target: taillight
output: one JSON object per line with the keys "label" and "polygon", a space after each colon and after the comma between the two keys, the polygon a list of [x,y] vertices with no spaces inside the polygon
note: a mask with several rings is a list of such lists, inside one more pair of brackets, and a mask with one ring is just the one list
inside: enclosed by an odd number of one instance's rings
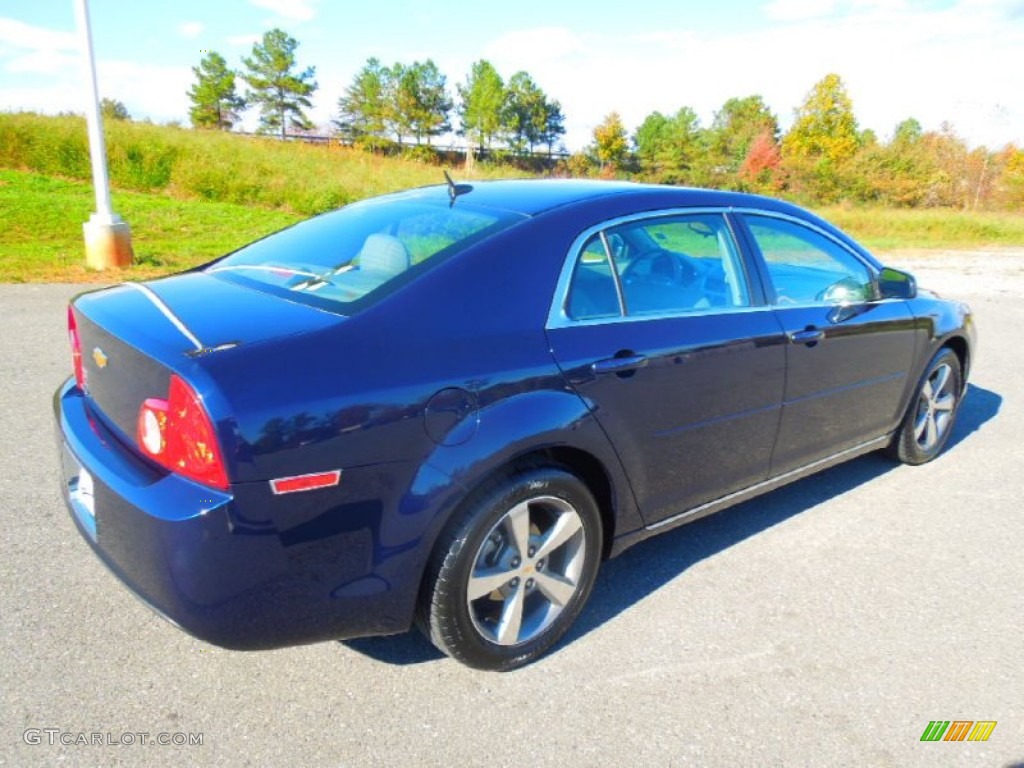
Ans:
{"label": "taillight", "polygon": [[67,313],[68,332],[72,355],[74,374],[77,386],[84,391],[85,381],[85,376],[82,356],[81,343],[76,321],[72,307],[69,305]]}
{"label": "taillight", "polygon": [[143,403],[138,414],[137,438],[140,449],[147,455],[168,469],[198,482],[222,489],[229,487],[224,464],[211,420],[195,392],[183,379],[172,373],[167,400],[150,398]]}

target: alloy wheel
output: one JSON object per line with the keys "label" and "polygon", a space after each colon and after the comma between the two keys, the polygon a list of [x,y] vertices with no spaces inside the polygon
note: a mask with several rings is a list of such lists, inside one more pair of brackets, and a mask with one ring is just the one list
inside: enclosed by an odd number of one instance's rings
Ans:
{"label": "alloy wheel", "polygon": [[518,503],[506,512],[490,530],[476,552],[466,594],[470,617],[477,631],[490,642],[506,647],[529,642],[550,627],[569,603],[579,585],[586,556],[584,525],[579,513],[567,500],[551,496],[539,496]]}

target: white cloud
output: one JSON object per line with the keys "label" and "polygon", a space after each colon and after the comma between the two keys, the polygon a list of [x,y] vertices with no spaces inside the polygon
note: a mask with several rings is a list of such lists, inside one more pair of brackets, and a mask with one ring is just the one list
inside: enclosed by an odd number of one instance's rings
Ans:
{"label": "white cloud", "polygon": [[80,58],[77,36],[69,32],[34,26],[8,18],[0,18],[0,60],[4,71],[17,74],[37,74],[52,75],[78,65]]}
{"label": "white cloud", "polygon": [[[0,110],[30,110],[48,113],[67,111],[84,112],[87,91],[84,81],[83,65],[76,35],[70,32],[44,28],[0,17],[0,71],[19,76],[0,84]],[[160,66],[124,61],[98,59],[97,76],[101,95],[121,100],[135,118],[148,117],[157,121],[187,118],[188,102],[186,94],[192,78],[190,67]]]}
{"label": "white cloud", "polygon": [[148,117],[157,122],[166,122],[172,120],[187,120],[190,103],[186,94],[194,79],[190,66],[159,66],[126,61],[102,60],[97,63],[99,86],[102,95],[118,99],[124,103],[133,118]]}
{"label": "white cloud", "polygon": [[48,49],[38,49],[12,57],[4,67],[5,71],[17,74],[34,74],[53,75],[79,65],[82,60],[77,53],[73,54],[58,50]]}
{"label": "white cloud", "polygon": [[782,21],[790,21],[824,17],[832,13],[835,9],[835,0],[773,0],[764,7],[764,12],[769,18]]}
{"label": "white cloud", "polygon": [[12,87],[0,87],[0,111],[31,111],[50,114],[68,111],[82,113],[85,108],[82,86],[65,81],[42,88]]}
{"label": "white cloud", "polygon": [[319,0],[250,0],[251,5],[268,10],[283,18],[298,21],[310,21],[316,16]]}
{"label": "white cloud", "polygon": [[[541,27],[529,29],[523,29],[506,32],[486,45],[482,56],[488,60],[545,61],[554,61],[566,59],[585,51],[587,47],[585,42],[579,35],[563,27]],[[524,66],[519,69],[529,69]]]}
{"label": "white cloud", "polygon": [[0,18],[0,43],[6,43],[14,47],[26,49],[57,50],[77,49],[77,37],[71,32],[34,26],[9,18]]}
{"label": "white cloud", "polygon": [[[147,117],[157,122],[176,120],[187,120],[189,103],[186,93],[193,80],[190,67],[164,67],[121,61],[99,60],[97,76],[101,95],[119,100],[124,103],[132,117],[138,119]],[[73,68],[41,87],[0,87],[0,110],[26,110],[52,114],[65,111],[83,113],[86,108],[87,91],[81,69],[77,64]]]}
{"label": "white cloud", "polygon": [[179,25],[178,30],[180,35],[189,39],[195,38],[202,34],[205,28],[203,23],[195,21],[190,21]]}
{"label": "white cloud", "polygon": [[226,42],[230,45],[247,47],[258,43],[262,40],[262,36],[257,34],[244,34],[226,37]]}

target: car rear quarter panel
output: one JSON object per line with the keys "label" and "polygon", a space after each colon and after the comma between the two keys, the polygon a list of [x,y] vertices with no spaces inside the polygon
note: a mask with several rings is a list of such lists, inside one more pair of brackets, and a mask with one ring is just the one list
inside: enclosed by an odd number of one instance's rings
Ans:
{"label": "car rear quarter panel", "polygon": [[[629,532],[641,526],[632,493],[615,452],[584,401],[567,386],[551,355],[543,327],[561,263],[574,234],[535,219],[448,262],[374,306],[336,326],[275,343],[244,346],[200,359],[204,372],[225,401],[224,414],[230,414],[239,507],[249,510],[250,523],[281,540],[285,558],[309,569],[317,558],[330,561],[329,543],[341,515],[345,541],[353,538],[350,524],[358,523],[370,538],[360,556],[367,559],[357,576],[324,592],[325,611],[330,612],[329,598],[373,591],[388,614],[376,631],[401,631],[411,622],[421,574],[436,538],[470,492],[522,456],[536,451],[569,448],[588,454],[604,468],[617,516],[616,531]],[[275,498],[269,491],[269,478],[342,469],[341,488]],[[463,393],[472,407],[428,423],[424,418],[439,393]]]}

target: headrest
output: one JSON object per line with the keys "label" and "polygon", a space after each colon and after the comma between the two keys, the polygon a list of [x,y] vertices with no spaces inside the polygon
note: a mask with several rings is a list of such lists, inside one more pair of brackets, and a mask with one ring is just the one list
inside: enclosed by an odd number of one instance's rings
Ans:
{"label": "headrest", "polygon": [[410,257],[404,245],[395,237],[385,234],[376,233],[368,236],[359,254],[360,271],[390,276],[397,275],[409,268],[410,264]]}

